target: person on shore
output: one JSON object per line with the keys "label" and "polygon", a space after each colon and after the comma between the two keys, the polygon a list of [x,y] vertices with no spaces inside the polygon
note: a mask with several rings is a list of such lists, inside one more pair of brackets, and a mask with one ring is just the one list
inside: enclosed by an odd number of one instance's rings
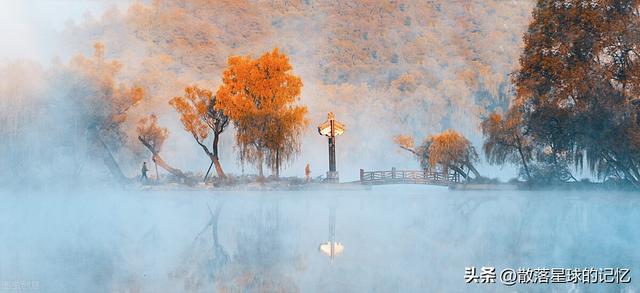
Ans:
{"label": "person on shore", "polygon": [[305,169],[305,178],[306,182],[310,182],[311,180],[310,173],[311,175],[310,165],[311,164],[307,163]]}
{"label": "person on shore", "polygon": [[141,171],[141,182],[143,183],[147,183],[148,181],[147,172],[150,170],[147,167],[146,162],[146,160],[143,164]]}

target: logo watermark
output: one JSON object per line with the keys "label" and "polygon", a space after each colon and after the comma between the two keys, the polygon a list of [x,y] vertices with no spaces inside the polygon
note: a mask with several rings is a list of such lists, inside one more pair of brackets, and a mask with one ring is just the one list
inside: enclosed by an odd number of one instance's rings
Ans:
{"label": "logo watermark", "polygon": [[518,284],[567,284],[571,283],[576,284],[625,284],[631,282],[630,268],[526,268],[505,268],[499,271],[494,267],[465,267],[464,279],[465,283],[481,283],[486,284],[498,282],[506,286],[512,286]]}
{"label": "logo watermark", "polygon": [[40,290],[40,282],[36,280],[0,280],[0,291],[25,291]]}

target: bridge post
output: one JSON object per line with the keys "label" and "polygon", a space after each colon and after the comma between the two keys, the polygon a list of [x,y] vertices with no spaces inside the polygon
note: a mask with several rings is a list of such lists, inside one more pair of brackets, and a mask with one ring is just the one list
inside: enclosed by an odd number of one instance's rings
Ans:
{"label": "bridge post", "polygon": [[363,183],[364,183],[364,169],[360,169],[360,182]]}
{"label": "bridge post", "polygon": [[392,172],[391,176],[393,180],[394,179],[396,178],[396,168],[394,167],[392,167]]}

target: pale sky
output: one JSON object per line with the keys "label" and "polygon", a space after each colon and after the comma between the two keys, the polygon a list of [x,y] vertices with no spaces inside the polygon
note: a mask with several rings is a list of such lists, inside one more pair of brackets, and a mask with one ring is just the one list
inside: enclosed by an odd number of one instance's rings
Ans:
{"label": "pale sky", "polygon": [[42,62],[47,62],[57,55],[55,48],[51,47],[52,41],[56,37],[56,33],[62,30],[68,22],[78,23],[88,16],[99,17],[103,11],[115,6],[124,11],[131,1],[127,0],[0,0],[0,37],[2,41],[0,47],[0,60],[15,59],[30,59]]}

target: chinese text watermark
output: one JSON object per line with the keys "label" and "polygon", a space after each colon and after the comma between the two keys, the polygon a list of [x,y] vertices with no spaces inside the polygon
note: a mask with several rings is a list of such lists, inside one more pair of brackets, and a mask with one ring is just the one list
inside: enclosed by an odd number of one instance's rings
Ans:
{"label": "chinese text watermark", "polygon": [[608,284],[622,284],[631,282],[630,269],[626,268],[526,268],[517,268],[519,269],[507,268],[503,269],[498,272],[495,267],[466,267],[464,277],[465,283],[494,283],[498,282],[506,286],[512,286],[518,284],[550,284],[557,283]]}
{"label": "chinese text watermark", "polygon": [[0,291],[18,291],[39,290],[40,288],[40,282],[35,280],[0,280]]}

